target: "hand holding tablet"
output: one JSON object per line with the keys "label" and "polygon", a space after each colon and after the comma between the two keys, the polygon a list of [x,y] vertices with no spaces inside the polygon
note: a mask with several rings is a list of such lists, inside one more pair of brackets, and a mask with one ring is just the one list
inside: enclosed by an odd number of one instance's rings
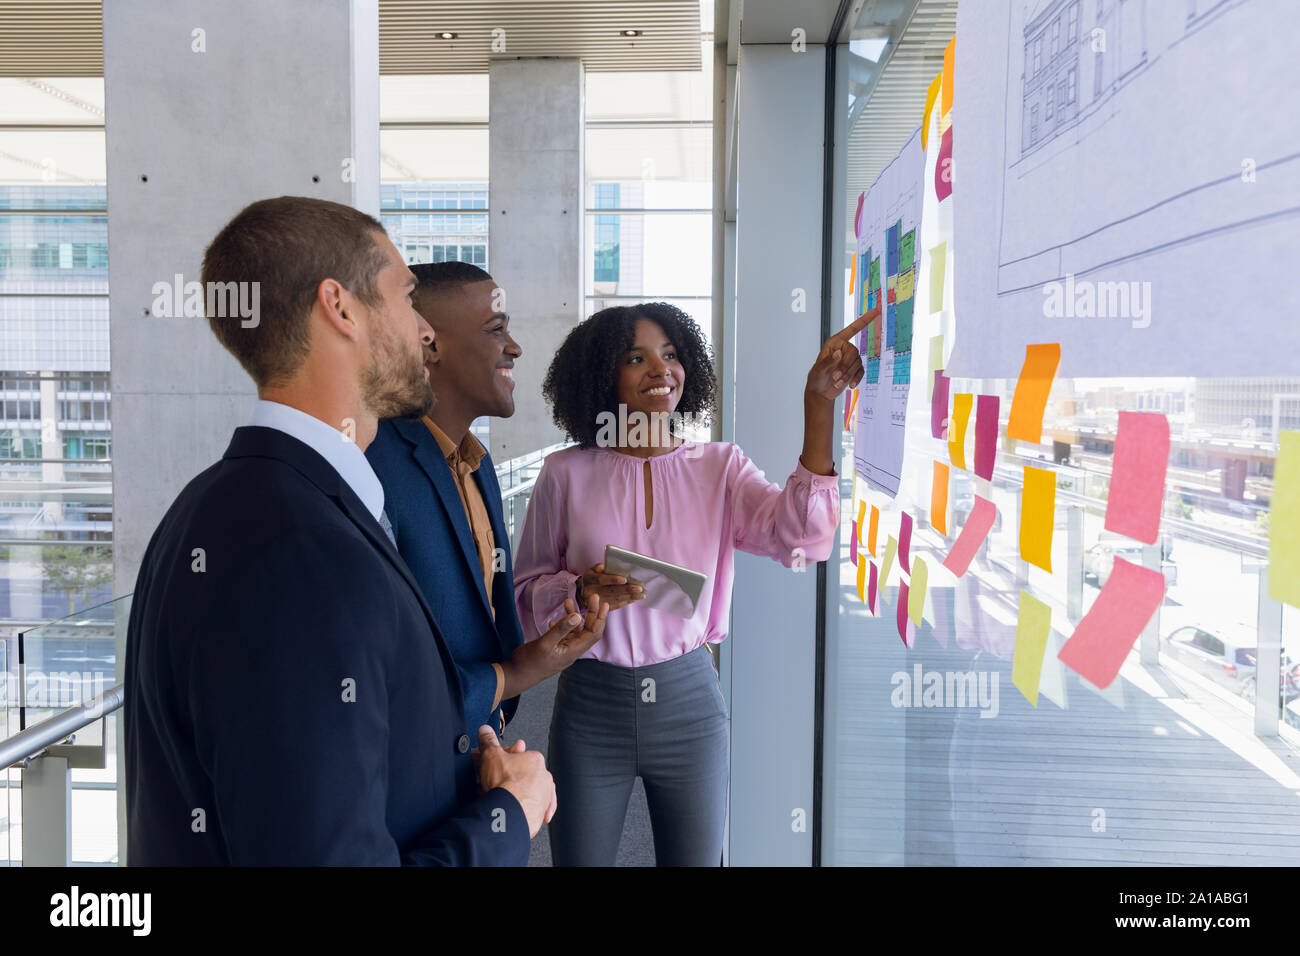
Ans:
{"label": "hand holding tablet", "polygon": [[607,544],[603,566],[605,574],[626,577],[629,589],[638,586],[644,589],[644,603],[648,607],[686,619],[693,617],[707,579],[705,574],[648,556]]}

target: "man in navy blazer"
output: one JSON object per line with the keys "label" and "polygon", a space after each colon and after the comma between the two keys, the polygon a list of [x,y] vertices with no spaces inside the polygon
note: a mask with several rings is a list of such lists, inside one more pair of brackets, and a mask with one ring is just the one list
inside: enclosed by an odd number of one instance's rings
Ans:
{"label": "man in navy blazer", "polygon": [[502,749],[490,727],[480,727],[474,753],[453,663],[434,617],[387,531],[383,490],[363,455],[380,417],[423,413],[432,401],[419,349],[433,334],[409,302],[415,280],[376,220],[347,206],[297,196],[250,204],[217,235],[203,258],[203,288],[234,289],[237,283],[259,283],[259,312],[252,323],[209,314],[215,335],[255,379],[259,396],[251,426],[237,429],[223,458],[184,488],[153,535],[140,569],[128,628],[124,719],[129,862],[135,865],[525,864],[531,838],[555,810],[554,786],[539,753]]}
{"label": "man in navy blazer", "polygon": [[[594,644],[600,633],[572,634],[574,616],[567,617],[536,641],[525,644],[515,606],[512,561],[493,460],[469,430],[478,417],[510,417],[514,412],[512,368],[523,351],[511,335],[502,291],[486,271],[465,262],[412,265],[417,281],[413,304],[434,330],[433,340],[424,346],[424,361],[437,404],[421,419],[382,421],[366,455],[384,487],[386,505],[398,548],[420,586],[447,641],[458,670],[470,721],[503,730],[517,708],[519,693],[568,666]],[[587,611],[601,619],[607,611],[594,596]]]}

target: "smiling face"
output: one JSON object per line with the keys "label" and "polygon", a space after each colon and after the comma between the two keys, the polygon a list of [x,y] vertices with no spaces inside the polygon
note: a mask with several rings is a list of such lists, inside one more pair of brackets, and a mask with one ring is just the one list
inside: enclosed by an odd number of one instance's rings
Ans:
{"label": "smiling face", "polygon": [[381,299],[376,307],[367,307],[370,344],[370,359],[361,376],[362,401],[378,418],[410,417],[425,414],[433,407],[433,397],[421,359],[421,351],[432,340],[433,330],[411,303],[415,278],[392,243],[383,234],[376,234],[375,239],[387,261],[376,277],[376,287]]}
{"label": "smiling face", "polygon": [[433,328],[435,335],[433,344],[424,348],[424,359],[432,388],[445,412],[454,410],[468,422],[483,416],[509,418],[515,411],[513,367],[522,350],[509,333],[510,317],[498,308],[501,298],[495,281],[484,280],[455,285],[417,298],[418,306]]}
{"label": "smiling face", "polygon": [[616,386],[618,401],[627,406],[628,412],[640,411],[646,414],[674,412],[681,398],[685,380],[684,368],[678,358],[675,348],[660,325],[650,319],[638,318],[635,323],[633,347],[620,358]]}

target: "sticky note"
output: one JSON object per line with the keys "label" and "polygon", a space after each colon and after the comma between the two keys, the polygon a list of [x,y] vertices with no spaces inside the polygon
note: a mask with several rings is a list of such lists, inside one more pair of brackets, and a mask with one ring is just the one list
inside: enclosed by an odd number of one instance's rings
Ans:
{"label": "sticky note", "polygon": [[1006,433],[1009,438],[1036,443],[1041,443],[1042,421],[1053,380],[1059,365],[1061,352],[1059,344],[1031,344],[1026,347],[1026,356],[1014,391]]}
{"label": "sticky note", "polygon": [[878,583],[878,570],[875,562],[868,562],[869,566],[869,579],[867,603],[868,608],[873,614],[877,613],[876,606]]}
{"label": "sticky note", "polygon": [[932,314],[944,310],[944,295],[946,268],[946,241],[938,244],[930,250],[930,266],[929,270],[930,284],[929,310]]}
{"label": "sticky note", "polygon": [[998,418],[1000,399],[995,395],[979,395],[977,402],[975,432],[974,467],[975,474],[988,480],[992,479],[996,455]]}
{"label": "sticky note", "polygon": [[1131,648],[1158,608],[1163,598],[1165,586],[1164,573],[1137,565],[1116,556],[1111,573],[1092,606],[1060,651],[1059,660],[1100,689],[1105,689],[1114,680]]}
{"label": "sticky note", "polygon": [[[965,393],[956,393],[953,398],[953,410],[949,422],[948,442],[950,459],[953,465],[966,470],[965,449],[965,441],[967,426],[974,398],[973,394]],[[936,382],[936,393],[939,386]]]}
{"label": "sticky note", "polygon": [[905,645],[910,649],[911,643],[908,639],[908,631],[909,587],[907,581],[902,581],[899,586],[896,619],[899,635]]}
{"label": "sticky note", "polygon": [[912,571],[908,595],[908,615],[910,619],[917,627],[921,626],[928,581],[928,570],[924,559],[918,556],[914,563]]}
{"label": "sticky note", "polygon": [[1164,492],[1164,485],[1170,449],[1170,433],[1167,418],[1161,413],[1119,411],[1104,527],[1109,530],[1152,545],[1158,535]]}
{"label": "sticky note", "polygon": [[1020,516],[1019,546],[1021,558],[1051,574],[1051,549],[1054,527],[1054,508],[1056,492],[1056,475],[1054,471],[1025,466]]}
{"label": "sticky note", "polygon": [[923,152],[927,149],[931,116],[938,97],[942,78],[942,72],[935,76],[927,91],[921,126],[921,144]]}
{"label": "sticky note", "polygon": [[1300,607],[1300,431],[1286,430],[1280,433],[1280,448],[1275,464],[1271,507],[1268,579],[1270,598]]}
{"label": "sticky note", "polygon": [[953,150],[953,132],[951,126],[943,134],[937,159],[934,180],[936,197],[940,202],[952,194],[953,166],[952,154]]}
{"label": "sticky note", "polygon": [[944,336],[940,334],[930,337],[929,344],[927,374],[927,399],[933,399],[934,381],[934,373],[944,367],[943,349],[944,341]]}
{"label": "sticky note", "polygon": [[1051,625],[1051,607],[1022,589],[1020,596],[1012,674],[1013,683],[1034,707],[1038,707],[1038,694],[1045,650]]}
{"label": "sticky note", "polygon": [[915,293],[915,269],[909,269],[899,276],[897,286],[897,300],[900,302],[912,298]]}
{"label": "sticky note", "polygon": [[877,546],[877,534],[879,522],[879,509],[872,505],[867,542],[867,547],[873,558],[875,557]]}
{"label": "sticky note", "polygon": [[[851,268],[849,294],[851,299],[858,295],[857,274],[857,264],[858,256],[855,255],[851,257]],[[859,314],[862,312],[859,309]]]}
{"label": "sticky note", "polygon": [[897,541],[892,535],[888,537],[882,568],[880,587],[884,588],[888,586],[889,575],[897,552]]}
{"label": "sticky note", "polygon": [[952,110],[954,97],[955,35],[950,41],[945,50],[941,89],[941,116],[945,116]]}
{"label": "sticky note", "polygon": [[867,561],[865,559],[857,562],[856,583],[857,592],[860,600],[865,604],[866,600],[864,593],[864,584]]}
{"label": "sticky note", "polygon": [[947,519],[948,489],[950,473],[949,466],[935,459],[933,463],[933,469],[930,512],[930,523],[939,533],[947,536]]}
{"label": "sticky note", "polygon": [[912,535],[913,520],[909,513],[902,512],[900,522],[900,531],[898,545],[898,555],[900,565],[906,573],[911,573],[910,558],[910,543]]}
{"label": "sticky note", "polygon": [[931,398],[931,429],[932,437],[940,439],[946,439],[948,430],[948,404],[950,380],[941,370],[936,370],[933,375],[933,380]]}
{"label": "sticky note", "polygon": [[850,539],[850,560],[853,565],[858,565],[858,525],[856,520],[852,522],[852,531]]}
{"label": "sticky note", "polygon": [[987,536],[996,516],[996,508],[992,502],[976,494],[973,507],[943,565],[955,575],[959,577],[965,574],[974,556]]}
{"label": "sticky note", "polygon": [[865,197],[865,190],[858,197],[854,221],[855,233],[855,237],[861,236],[861,220],[863,205]]}

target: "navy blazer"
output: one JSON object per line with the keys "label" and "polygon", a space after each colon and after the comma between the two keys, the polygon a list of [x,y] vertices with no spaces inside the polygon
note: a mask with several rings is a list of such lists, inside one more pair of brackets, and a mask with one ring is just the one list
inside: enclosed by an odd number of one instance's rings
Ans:
{"label": "navy blazer", "polygon": [[192,480],[171,506],[149,543],[139,574],[128,625],[124,727],[129,863],[136,865],[526,865],[531,840],[519,801],[502,788],[480,793],[470,752],[477,739],[466,722],[447,647],[413,577],[380,526],[340,475],[310,446],[273,428],[239,427],[222,460]]}
{"label": "navy blazer", "polygon": [[[501,495],[491,455],[485,453],[474,475],[489,516],[494,539],[504,564],[494,575],[490,607],[477,549],[453,473],[436,439],[421,420],[381,420],[376,437],[365,452],[385,490],[385,511],[391,521],[399,550],[421,588],[448,643],[460,677],[468,723],[475,728],[483,724],[499,728],[497,713],[492,707],[498,681],[491,663],[504,661],[524,641],[515,605],[512,557],[504,523]],[[515,715],[518,697],[501,702],[499,708],[507,722]]]}

